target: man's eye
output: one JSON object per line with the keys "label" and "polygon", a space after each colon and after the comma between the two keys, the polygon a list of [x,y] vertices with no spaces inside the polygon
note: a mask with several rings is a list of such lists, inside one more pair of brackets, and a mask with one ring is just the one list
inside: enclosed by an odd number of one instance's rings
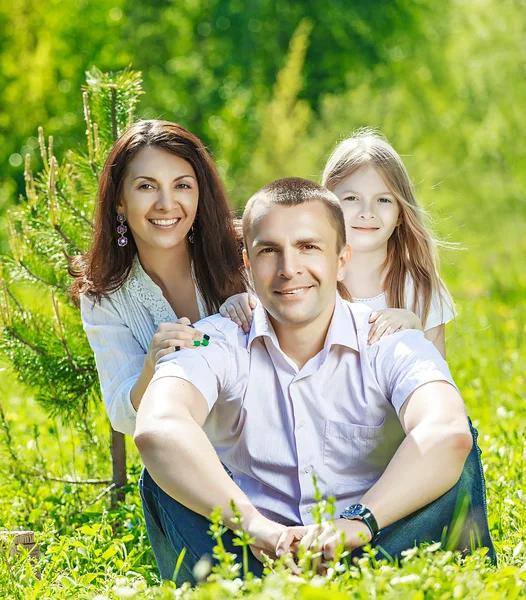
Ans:
{"label": "man's eye", "polygon": [[392,203],[392,202],[389,198],[383,197],[381,198],[379,198],[378,201],[382,203]]}
{"label": "man's eye", "polygon": [[312,244],[308,244],[304,246],[304,249],[309,250],[315,250],[319,249],[318,247]]}
{"label": "man's eye", "polygon": [[275,252],[275,249],[273,248],[264,248],[262,251],[262,253],[271,253]]}

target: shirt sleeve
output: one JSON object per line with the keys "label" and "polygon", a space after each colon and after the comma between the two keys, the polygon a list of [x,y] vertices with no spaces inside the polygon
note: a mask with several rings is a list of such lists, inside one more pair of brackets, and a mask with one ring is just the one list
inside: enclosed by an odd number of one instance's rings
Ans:
{"label": "shirt sleeve", "polygon": [[99,304],[83,295],[81,299],[81,314],[83,326],[94,354],[104,402],[109,419],[114,430],[133,436],[135,431],[136,413],[131,401],[130,393],[142,370],[146,355],[145,351],[134,337],[128,326],[123,322],[111,300],[106,298]]}
{"label": "shirt sleeve", "polygon": [[242,394],[243,385],[248,375],[248,353],[246,349],[246,336],[238,326],[229,320],[219,316],[215,316],[203,320],[195,324],[196,329],[211,336],[207,347],[185,348],[165,356],[157,362],[156,371],[150,383],[163,377],[174,377],[186,380],[192,384],[201,392],[207,403],[210,412],[218,400],[239,400]]}
{"label": "shirt sleeve", "polygon": [[377,343],[370,347],[373,352],[373,356],[371,364],[379,384],[385,396],[389,399],[398,414],[405,401],[416,389],[425,384],[435,381],[445,381],[456,387],[446,362],[432,343],[425,339],[423,332],[414,330],[404,330],[381,339]]}
{"label": "shirt sleeve", "polygon": [[424,328],[425,331],[449,322],[455,318],[456,314],[452,301],[449,295],[444,289],[441,293],[434,293],[431,299],[431,303],[429,313]]}

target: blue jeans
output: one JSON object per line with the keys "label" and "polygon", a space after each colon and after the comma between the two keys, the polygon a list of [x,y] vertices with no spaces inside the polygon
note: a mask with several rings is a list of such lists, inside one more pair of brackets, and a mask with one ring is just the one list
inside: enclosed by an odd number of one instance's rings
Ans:
{"label": "blue jeans", "polygon": [[[460,479],[448,492],[426,506],[381,530],[372,544],[378,548],[378,558],[400,558],[402,550],[428,542],[444,541],[444,548],[458,549],[466,553],[477,547],[489,548],[488,556],[494,564],[496,557],[488,527],[484,478],[480,457],[481,452],[477,444],[478,431],[469,422],[473,437],[473,446],[464,466]],[[186,547],[186,553],[177,578],[178,585],[185,581],[196,583],[192,568],[203,555],[211,557],[215,541],[208,535],[209,521],[180,504],[157,486],[147,471],[143,470],[139,485],[148,534],[162,579],[172,579],[179,553]],[[240,548],[233,544],[233,534],[229,529],[222,539],[226,550],[238,556],[238,562],[242,561]],[[262,575],[262,564],[249,553],[249,567],[254,576]],[[359,556],[362,550],[358,549],[353,552],[353,556]]]}

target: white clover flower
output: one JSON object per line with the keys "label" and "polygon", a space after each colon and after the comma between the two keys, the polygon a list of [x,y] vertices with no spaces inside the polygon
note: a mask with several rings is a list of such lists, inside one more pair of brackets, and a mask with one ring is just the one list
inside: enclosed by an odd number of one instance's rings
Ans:
{"label": "white clover flower", "polygon": [[409,548],[401,552],[402,555],[406,561],[411,559],[412,558],[416,555],[418,551],[418,547],[412,547],[414,548]]}
{"label": "white clover flower", "polygon": [[421,577],[417,574],[410,574],[403,576],[399,577],[395,577],[389,582],[393,585],[404,584],[408,583],[419,582]]}
{"label": "white clover flower", "polygon": [[431,553],[432,553],[438,550],[441,546],[441,542],[437,542],[435,543],[430,545],[426,548],[426,552]]}
{"label": "white clover flower", "polygon": [[237,593],[242,586],[243,582],[240,578],[237,578],[233,580],[222,580],[219,582],[221,587],[225,590],[233,594]]}
{"label": "white clover flower", "polygon": [[327,582],[325,577],[318,575],[314,575],[310,581],[309,582],[310,586],[318,588],[319,587],[323,587]]}
{"label": "white clover flower", "polygon": [[199,581],[203,580],[210,574],[212,565],[209,557],[202,557],[195,565],[193,569],[193,574],[195,578]]}
{"label": "white clover flower", "polygon": [[116,596],[117,595],[120,598],[129,599],[127,598],[132,598],[137,595],[138,592],[139,591],[131,587],[113,586],[112,590]]}

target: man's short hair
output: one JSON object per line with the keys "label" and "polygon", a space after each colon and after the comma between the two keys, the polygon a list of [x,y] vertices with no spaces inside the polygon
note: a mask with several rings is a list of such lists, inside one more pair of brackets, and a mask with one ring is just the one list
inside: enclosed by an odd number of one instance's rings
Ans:
{"label": "man's short hair", "polygon": [[326,209],[327,215],[337,234],[337,253],[341,251],[346,243],[346,232],[344,216],[338,199],[335,194],[319,184],[307,179],[295,177],[289,177],[276,180],[266,185],[253,195],[247,202],[242,219],[243,237],[248,251],[247,238],[253,222],[251,217],[254,207],[261,204],[265,206],[278,205],[293,206],[316,201],[322,202]]}

